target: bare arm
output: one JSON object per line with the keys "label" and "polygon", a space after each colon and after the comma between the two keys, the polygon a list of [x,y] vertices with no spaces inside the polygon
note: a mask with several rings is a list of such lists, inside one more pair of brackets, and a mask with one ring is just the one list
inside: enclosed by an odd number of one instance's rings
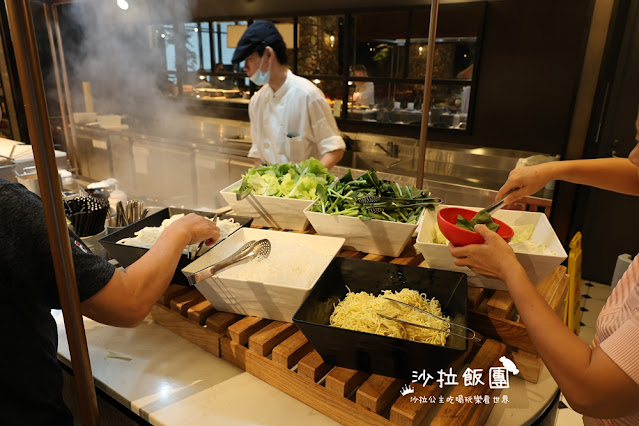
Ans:
{"label": "bare arm", "polygon": [[105,324],[123,327],[131,327],[140,323],[150,311],[152,307],[169,285],[182,252],[186,245],[198,243],[205,240],[209,246],[219,239],[219,230],[212,222],[194,214],[190,214],[175,222],[165,229],[151,249],[143,256],[125,270],[117,269],[111,279],[106,286],[92,297],[82,303],[83,314],[97,321]]}
{"label": "bare arm", "polygon": [[606,418],[623,416],[637,410],[636,402],[639,398],[639,386],[599,348],[593,350],[570,330],[549,306],[530,281],[524,269],[518,262],[512,249],[502,238],[482,225],[478,225],[476,229],[486,240],[486,244],[461,247],[448,246],[454,258],[457,266],[467,266],[477,273],[498,278],[505,282],[531,339],[535,347],[573,409],[586,415],[598,418]]}
{"label": "bare arm", "polygon": [[341,160],[344,154],[343,150],[339,149],[339,150],[330,151],[322,156],[320,160],[324,167],[330,170]]}
{"label": "bare arm", "polygon": [[507,197],[505,203],[510,204],[518,199],[536,192],[543,188],[546,183],[553,180],[561,180],[577,184],[586,185],[621,193],[633,195],[639,195],[639,178],[636,165],[626,158],[601,158],[597,159],[576,160],[552,162],[531,166],[517,168],[511,171],[508,180],[502,187],[496,197],[499,198],[513,187],[519,187],[520,189]]}
{"label": "bare arm", "polygon": [[254,167],[256,168],[264,164],[262,160],[258,158],[252,158],[248,157],[254,161]]}

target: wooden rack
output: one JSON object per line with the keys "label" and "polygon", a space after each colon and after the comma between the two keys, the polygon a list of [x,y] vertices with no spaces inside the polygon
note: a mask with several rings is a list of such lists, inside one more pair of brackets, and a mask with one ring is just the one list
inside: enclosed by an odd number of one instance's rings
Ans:
{"label": "wooden rack", "polygon": [[[465,425],[482,424],[488,416],[494,404],[460,403],[445,403],[447,397],[496,396],[500,390],[489,389],[487,375],[482,380],[486,385],[472,386],[457,385],[440,388],[437,382],[425,386],[388,377],[327,365],[294,324],[216,311],[195,288],[171,285],[151,311],[154,321],[213,354],[226,360],[291,396],[343,424],[400,425],[418,425],[427,417],[431,425]],[[460,375],[466,367],[487,371],[492,366],[502,366],[498,359],[505,354],[511,356],[519,369],[522,378],[533,383],[537,382],[542,365],[522,323],[518,321],[512,300],[507,292],[468,287],[469,326],[485,337],[482,343],[470,347],[468,352],[450,366]],[[569,280],[564,266],[558,266],[537,288],[549,304],[559,315],[563,314]],[[341,251],[341,256],[406,265],[428,267],[421,255],[417,255],[411,244],[398,259],[350,251]],[[399,391],[406,385],[411,385],[415,392],[403,397]],[[436,403],[425,402],[431,397],[435,397]]]}

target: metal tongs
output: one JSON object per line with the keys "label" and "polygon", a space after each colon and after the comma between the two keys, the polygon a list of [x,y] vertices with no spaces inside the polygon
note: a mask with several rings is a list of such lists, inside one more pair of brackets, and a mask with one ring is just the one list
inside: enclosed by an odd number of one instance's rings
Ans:
{"label": "metal tongs", "polygon": [[440,204],[443,200],[440,198],[434,198],[430,197],[424,198],[401,198],[378,196],[366,196],[356,199],[357,204],[374,204],[382,202],[397,202],[415,204]]}
{"label": "metal tongs", "polygon": [[504,202],[506,197],[517,190],[521,188],[515,187],[510,190],[500,199],[491,204],[483,209],[484,210],[489,214],[491,214],[498,210],[502,207],[504,206]]}
{"label": "metal tongs", "polygon": [[466,330],[472,334],[472,336],[464,335],[455,333],[449,330],[445,330],[432,327],[416,323],[398,318],[394,318],[377,312],[376,313],[383,318],[410,325],[423,328],[430,329],[451,334],[465,339],[480,342],[481,338],[477,336],[477,333],[473,330],[467,327],[457,324],[452,323],[442,318],[416,307],[394,299],[386,297],[382,297],[385,299],[402,305],[418,311],[422,313],[426,314],[450,325],[451,327],[454,326],[460,327]]}
{"label": "metal tongs", "polygon": [[441,204],[442,200],[441,198],[401,198],[377,196],[365,196],[356,200],[357,203],[365,205],[366,211],[371,213],[378,214],[383,212],[388,209],[393,209]]}
{"label": "metal tongs", "polygon": [[192,286],[206,279],[211,277],[221,270],[236,263],[252,258],[264,259],[269,256],[271,249],[271,242],[267,239],[262,239],[257,241],[253,240],[246,243],[238,250],[228,257],[216,263],[191,274],[185,273],[189,283]]}

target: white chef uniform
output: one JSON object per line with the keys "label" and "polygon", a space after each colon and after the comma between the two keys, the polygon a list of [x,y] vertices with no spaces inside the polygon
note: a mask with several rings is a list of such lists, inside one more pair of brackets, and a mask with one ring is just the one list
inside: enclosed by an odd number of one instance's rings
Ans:
{"label": "white chef uniform", "polygon": [[324,97],[323,92],[307,79],[295,75],[289,70],[284,84],[275,93],[267,83],[251,98],[249,106],[249,115],[251,128],[252,144],[248,157],[261,159],[264,163],[283,163],[287,162],[298,163],[311,157],[319,159],[325,154],[332,151],[346,148],[328,103]]}

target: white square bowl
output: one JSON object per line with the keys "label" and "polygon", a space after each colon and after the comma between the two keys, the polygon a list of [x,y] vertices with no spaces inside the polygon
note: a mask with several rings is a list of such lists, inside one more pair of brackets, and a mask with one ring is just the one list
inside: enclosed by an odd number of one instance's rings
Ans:
{"label": "white square bowl", "polygon": [[366,253],[395,257],[401,254],[415,232],[418,225],[373,219],[364,222],[358,218],[340,215],[333,215],[310,211],[311,205],[303,211],[318,235],[345,237],[344,249],[359,251]]}
{"label": "white square bowl", "polygon": [[309,222],[303,212],[304,209],[314,203],[315,200],[305,200],[270,196],[256,195],[250,195],[239,201],[237,200],[235,190],[239,189],[242,181],[240,180],[225,188],[219,192],[237,215],[251,217],[254,219],[252,225],[259,226],[302,231],[306,229]]}
{"label": "white square bowl", "polygon": [[[529,246],[521,243],[511,243],[519,261],[525,269],[531,281],[534,285],[538,284],[566,259],[567,254],[544,213],[510,210],[499,210],[493,216],[512,226],[534,224],[535,228],[530,238],[538,246],[544,244],[550,253],[542,254],[534,253]],[[450,206],[439,206],[433,211],[429,211],[424,215],[422,225],[415,244],[417,250],[421,252],[429,267],[431,268],[462,272],[468,274],[468,285],[499,290],[507,290],[506,285],[501,280],[484,277],[475,273],[466,267],[459,267],[454,264],[453,258],[446,245],[432,243],[437,227],[437,211],[441,208]],[[463,207],[478,211],[481,207]]]}
{"label": "white square bowl", "polygon": [[292,317],[333,258],[338,254],[345,239],[287,232],[246,228],[242,228],[218,245],[184,268],[182,273],[194,273],[231,255],[248,241],[266,238],[271,242],[271,252],[268,258],[261,260],[253,260],[228,267],[212,277],[197,283],[196,287],[217,310],[288,322],[292,322]]}

